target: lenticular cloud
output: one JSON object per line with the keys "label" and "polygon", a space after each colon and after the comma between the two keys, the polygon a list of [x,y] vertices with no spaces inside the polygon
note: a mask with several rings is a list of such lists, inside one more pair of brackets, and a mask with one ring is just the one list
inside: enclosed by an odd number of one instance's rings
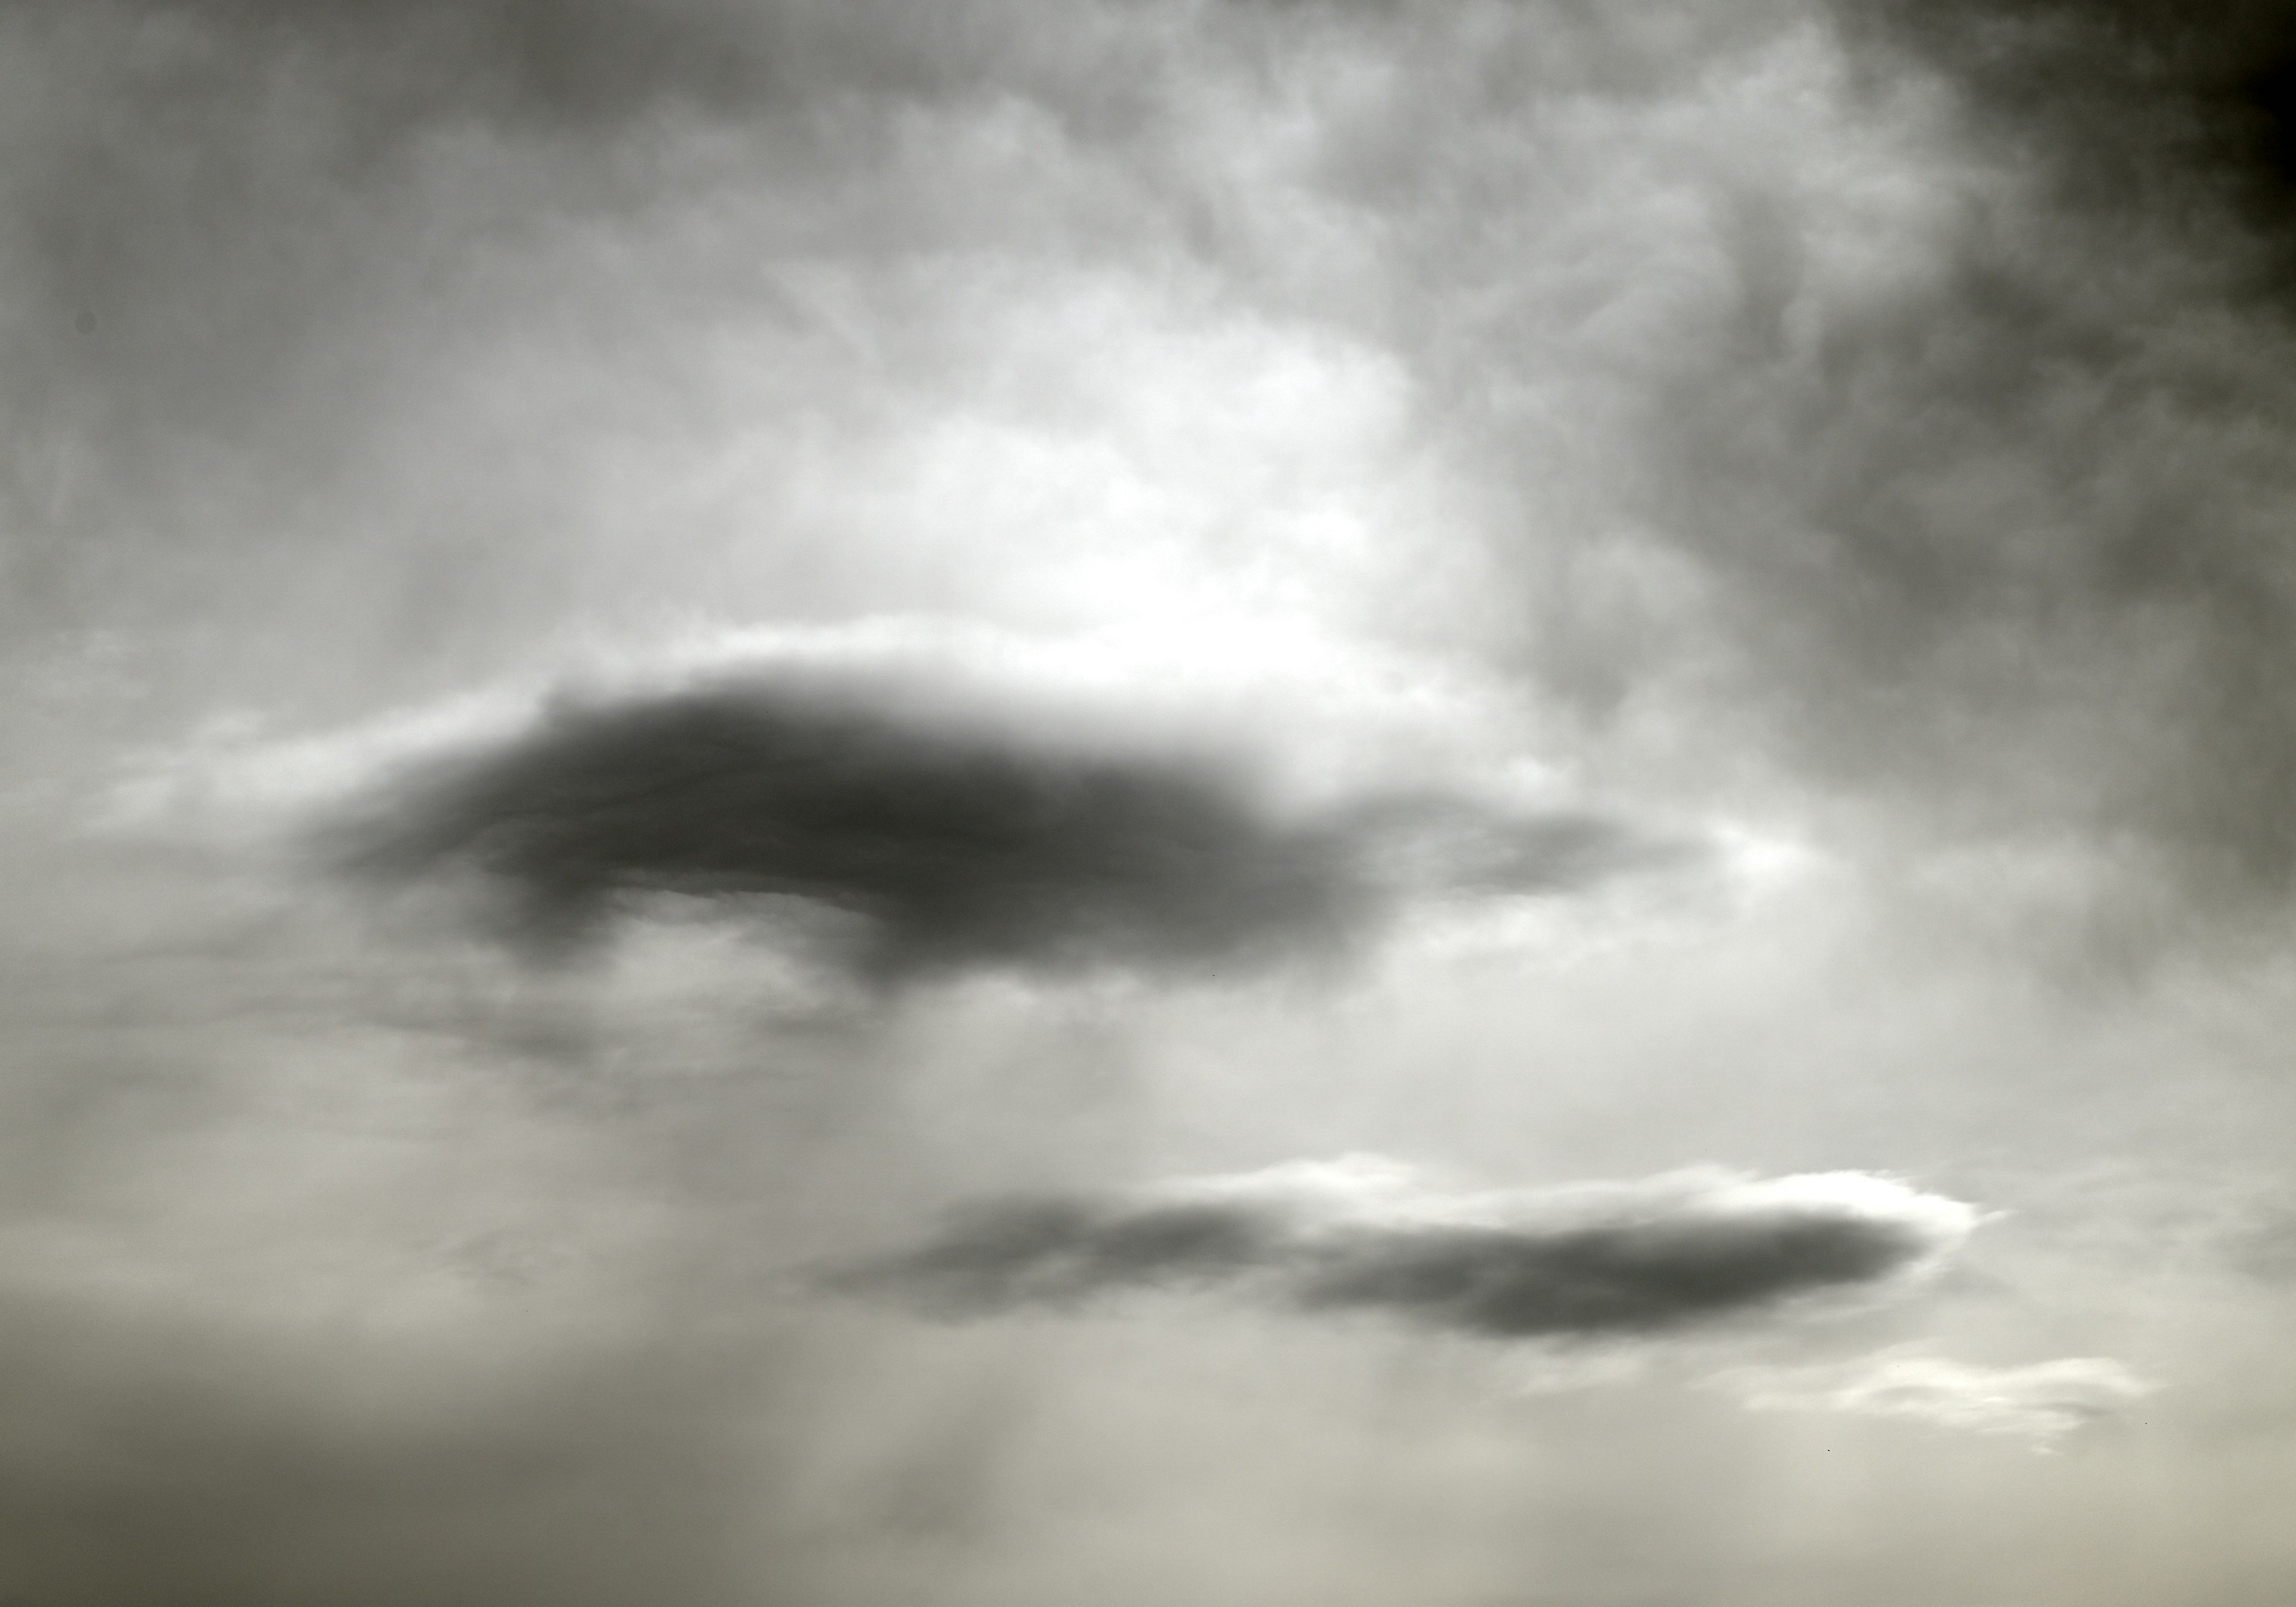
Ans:
{"label": "lenticular cloud", "polygon": [[1491,1338],[1644,1335],[1772,1311],[1814,1297],[1874,1289],[1931,1271],[1957,1248],[1978,1221],[1972,1206],[1865,1173],[1814,1174],[1765,1179],[1706,1169],[1566,1188],[1452,1193],[1421,1187],[1406,1168],[1372,1157],[1296,1164],[1238,1176],[1181,1180],[1120,1195],[1013,1198],[966,1207],[916,1247],[840,1270],[833,1283],[952,1316],[1068,1305],[1141,1289],[1192,1290],[1242,1295],[1300,1312],[1376,1311],[1428,1327]]}

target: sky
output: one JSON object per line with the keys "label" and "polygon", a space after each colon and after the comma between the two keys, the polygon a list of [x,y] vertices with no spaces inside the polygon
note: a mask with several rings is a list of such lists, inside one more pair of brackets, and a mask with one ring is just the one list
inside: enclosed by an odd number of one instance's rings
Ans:
{"label": "sky", "polygon": [[0,1602],[10,1607],[2267,1607],[2296,1592],[2296,12],[2249,0],[86,0],[0,8]]}

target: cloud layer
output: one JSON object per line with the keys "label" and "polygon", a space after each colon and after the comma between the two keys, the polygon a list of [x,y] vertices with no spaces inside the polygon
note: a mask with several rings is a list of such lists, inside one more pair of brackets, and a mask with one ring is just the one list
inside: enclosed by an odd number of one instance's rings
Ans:
{"label": "cloud layer", "polygon": [[1035,1198],[972,1207],[917,1248],[845,1270],[837,1284],[949,1314],[991,1313],[1149,1289],[1230,1289],[1301,1312],[1376,1311],[1434,1329],[1491,1338],[1642,1336],[1773,1310],[1809,1296],[1871,1289],[1934,1267],[1956,1248],[1977,1221],[1969,1205],[1850,1172],[1761,1179],[1702,1170],[1584,1188],[1456,1194],[1421,1190],[1394,1164],[1361,1157],[1167,1185],[1128,1196]]}
{"label": "cloud layer", "polygon": [[[2287,1387],[2271,1290],[2219,1288],[2167,1209],[2284,1172],[2285,989],[2063,1013],[2022,995],[2023,937],[1923,970],[1869,936],[1872,890],[1965,852],[1974,901],[2153,894],[2175,915],[2283,933],[2296,876],[2296,389],[2277,4],[2093,0],[88,0],[1,8],[0,863],[12,866],[2,1194],[77,1293],[20,1300],[0,1264],[0,1596],[78,1607],[472,1602],[1325,1607],[2057,1602],[2106,1607],[2289,1598]],[[2195,1389],[2067,1480],[2036,1480],[2018,1439],[1862,1430],[1655,1390],[1494,1400],[1493,1369],[1643,1356],[1636,1341],[1877,1299],[1952,1252],[1969,1209],[1875,1177],[1652,1179],[1574,1192],[1457,1193],[1364,1164],[1107,1193],[1103,1181],[1362,1145],[1526,1177],[1644,1177],[1687,1153],[1950,1175],[2019,1213],[1987,1262],[2020,1296],[1933,1313],[1990,1357],[2110,1351],[2131,1330]],[[590,652],[656,668],[686,644],[898,619],[1093,644],[1122,633],[1185,670],[1109,673],[1106,722],[1038,719],[1028,697],[880,697],[841,675],[629,678],[550,710],[528,695]],[[1836,1411],[2052,1426],[2118,1400],[2103,1363],[1994,1370],[1898,1362],[1773,1380]],[[1680,860],[1640,819],[1736,821],[1812,867],[1662,944],[1611,946],[1616,880]],[[988,1314],[1194,1294],[1294,1326],[915,1323],[758,1275],[873,1245],[893,1252],[832,1281],[895,1305]],[[1432,904],[1521,898],[1480,948],[1276,987],[1163,988],[1440,925]],[[88,829],[152,752],[225,758],[211,841]],[[340,846],[394,921],[348,920],[268,831],[341,781],[362,818]],[[789,1009],[757,935],[865,982]],[[874,989],[947,974],[1106,969],[1122,987]],[[529,956],[629,939],[596,969],[506,964],[462,941],[470,915]],[[97,1242],[196,1294],[113,1299]],[[1272,662],[1326,722],[1298,730],[1250,684]],[[2147,1180],[2066,1195],[2051,1178],[2104,1156]],[[1445,684],[1495,708],[1453,738]]]}
{"label": "cloud layer", "polygon": [[[9,645],[65,680],[99,647],[146,680],[153,709],[193,689],[357,712],[497,671],[573,615],[636,632],[647,610],[834,617],[880,605],[1119,615],[1163,581],[1176,621],[1219,596],[1334,598],[1449,644],[1496,635],[1537,693],[1642,715],[1776,764],[1784,789],[1847,790],[1939,839],[2067,849],[2081,886],[2147,882],[2186,914],[2282,908],[2296,858],[2284,809],[2296,736],[2280,698],[2296,603],[2277,536],[2290,512],[2288,35],[2272,5],[1742,1],[1591,20],[1565,6],[1427,14],[1349,4],[1076,6],[1053,29],[1030,7],[975,0],[917,16],[882,4],[119,3],[10,19],[12,250],[0,268],[13,305],[7,502],[21,552]],[[56,717],[62,749],[98,726],[76,703]]]}

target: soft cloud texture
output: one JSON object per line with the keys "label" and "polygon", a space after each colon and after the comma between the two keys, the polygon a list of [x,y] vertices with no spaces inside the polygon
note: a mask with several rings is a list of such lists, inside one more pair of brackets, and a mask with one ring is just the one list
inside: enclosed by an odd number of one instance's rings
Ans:
{"label": "soft cloud texture", "polygon": [[2104,912],[2136,947],[2269,918],[2286,888],[2284,670],[2287,389],[2284,31],[2270,6],[1654,4],[1629,18],[1325,5],[1075,6],[1052,29],[1029,7],[973,0],[920,17],[879,5],[121,4],[20,19],[8,201],[27,222],[5,263],[14,406],[12,647],[46,693],[8,715],[50,771],[85,762],[89,732],[166,735],[225,701],[336,719],[526,666],[573,629],[658,635],[668,615],[834,619],[890,606],[1049,622],[1308,614],[1496,662],[1645,785],[1807,812],[1805,790],[1866,813],[1832,825],[1863,851],[1992,855],[1981,902]]}
{"label": "soft cloud texture", "polygon": [[[2273,6],[1959,0],[84,0],[0,10],[0,1589],[37,1603],[657,1602],[666,1606],[1893,1607],[2281,1603],[2296,1577],[2287,1287],[2233,1262],[2286,1207],[2290,1041],[2292,356],[2281,16]],[[2122,1358],[2175,1387],[2046,1461],[2018,1433],[1912,1433],[1850,1411],[1763,1412],[1666,1382],[1730,1357],[1804,1363],[1825,1353]],[[1931,1364],[1876,1388],[1855,1367],[1777,1386],[2003,1421],[2113,1405],[2109,1378]],[[1642,1179],[1578,1193],[1446,1189],[1364,1166],[1244,1172],[1269,1156],[1401,1152],[1484,1176]],[[346,882],[298,832],[354,815],[407,873]],[[1657,1357],[1613,1390],[1495,1388],[1510,1365]],[[877,1247],[914,1275],[858,1300],[783,1275]],[[2071,998],[2048,967],[2068,928],[2143,960]],[[1965,1199],[2006,1210],[1918,1300],[1888,1300],[1966,1232]],[[1760,897],[1718,897],[1710,839],[1768,856]],[[1027,1306],[996,1322],[916,1323],[935,1293]],[[799,959],[964,987],[817,987]],[[1169,1286],[1286,1320],[1229,1322],[1131,1291]],[[921,1227],[942,1202],[1025,1198],[1030,1210]],[[585,933],[611,940],[591,964],[525,963]],[[1687,1154],[1745,1170],[1652,1182]],[[1296,960],[1378,940],[1376,965]]]}
{"label": "soft cloud texture", "polygon": [[[602,1332],[583,1342],[517,1319],[493,1326],[496,1343],[462,1329],[410,1342],[341,1326],[324,1346],[257,1323],[187,1315],[161,1302],[10,1290],[0,1300],[9,1334],[0,1354],[11,1431],[0,1456],[0,1532],[8,1542],[0,1582],[13,1600],[111,1605],[162,1600],[282,1603],[316,1597],[357,1604],[512,1597],[603,1604],[651,1593],[700,1604],[752,1601],[767,1578],[728,1498],[762,1469],[756,1417],[765,1407],[757,1362],[709,1344],[671,1349]],[[758,1404],[729,1415],[726,1402],[747,1394]]]}
{"label": "soft cloud texture", "polygon": [[1958,886],[1980,907],[2076,914],[2122,953],[2160,954],[2277,920],[2296,862],[2284,808],[2296,742],[2284,698],[2292,591],[2283,533],[2296,502],[2288,443],[2296,428],[2284,285],[2291,236],[2285,147],[2287,30],[2271,6],[1841,6],[1842,55],[1807,80],[1816,94],[1858,96],[1874,115],[1833,169],[1784,163],[1709,190],[1702,303],[1686,307],[1636,406],[1640,476],[1622,545],[1673,579],[1660,616],[1700,622],[1685,635],[1611,643],[1611,675],[1646,688],[1686,673],[1727,680],[1748,732],[1803,779],[1872,808],[1898,852],[1981,853],[1994,869]]}
{"label": "soft cloud texture", "polygon": [[2044,1450],[2086,1427],[2122,1418],[2157,1386],[2117,1361],[2100,1357],[2070,1357],[2019,1365],[1986,1368],[1921,1355],[1886,1355],[1846,1366],[1793,1369],[1743,1369],[1718,1380],[1756,1409],[1825,1411],[1911,1420],[1955,1430],[2023,1439]]}

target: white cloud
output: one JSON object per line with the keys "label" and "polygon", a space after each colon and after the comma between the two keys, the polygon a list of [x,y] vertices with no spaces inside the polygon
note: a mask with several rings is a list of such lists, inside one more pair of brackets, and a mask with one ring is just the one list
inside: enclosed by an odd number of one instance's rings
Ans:
{"label": "white cloud", "polygon": [[508,741],[545,717],[555,698],[609,701],[660,697],[750,677],[873,693],[933,715],[1025,722],[1086,745],[1187,745],[1249,754],[1288,789],[1314,793],[1388,777],[1466,784],[1529,807],[1571,801],[1569,777],[1531,750],[1535,737],[1511,711],[1500,687],[1441,663],[1280,620],[1247,628],[1210,621],[1183,635],[1152,624],[1077,632],[1021,631],[972,619],[880,614],[841,624],[726,627],[701,623],[643,640],[603,638],[583,643],[526,674],[328,729],[282,732],[252,710],[209,720],[176,743],[138,755],[110,797],[100,823],[126,830],[258,831],[342,802],[403,767],[463,757]]}
{"label": "white cloud", "polygon": [[1377,1154],[1356,1153],[1332,1160],[1284,1162],[1255,1171],[1167,1182],[1138,1192],[1143,1203],[1229,1201],[1284,1215],[1306,1226],[1544,1229],[1553,1231],[1675,1222],[1722,1223],[1807,1218],[1900,1226],[1931,1247],[1920,1263],[1924,1269],[1958,1249],[1985,1217],[1974,1205],[1915,1189],[1898,1179],[1849,1170],[1766,1178],[1711,1165],[1685,1168],[1644,1178],[1508,1189],[1473,1190],[1445,1186],[1406,1163]]}
{"label": "white cloud", "polygon": [[1971,1432],[2022,1439],[2045,1451],[2087,1425],[2116,1418],[2160,1386],[2113,1359],[2090,1357],[2061,1358],[2021,1365],[1985,1367],[1915,1353],[1891,1351],[1843,1366],[1734,1369],[1715,1380],[1756,1410],[1827,1411],[1914,1421]]}

